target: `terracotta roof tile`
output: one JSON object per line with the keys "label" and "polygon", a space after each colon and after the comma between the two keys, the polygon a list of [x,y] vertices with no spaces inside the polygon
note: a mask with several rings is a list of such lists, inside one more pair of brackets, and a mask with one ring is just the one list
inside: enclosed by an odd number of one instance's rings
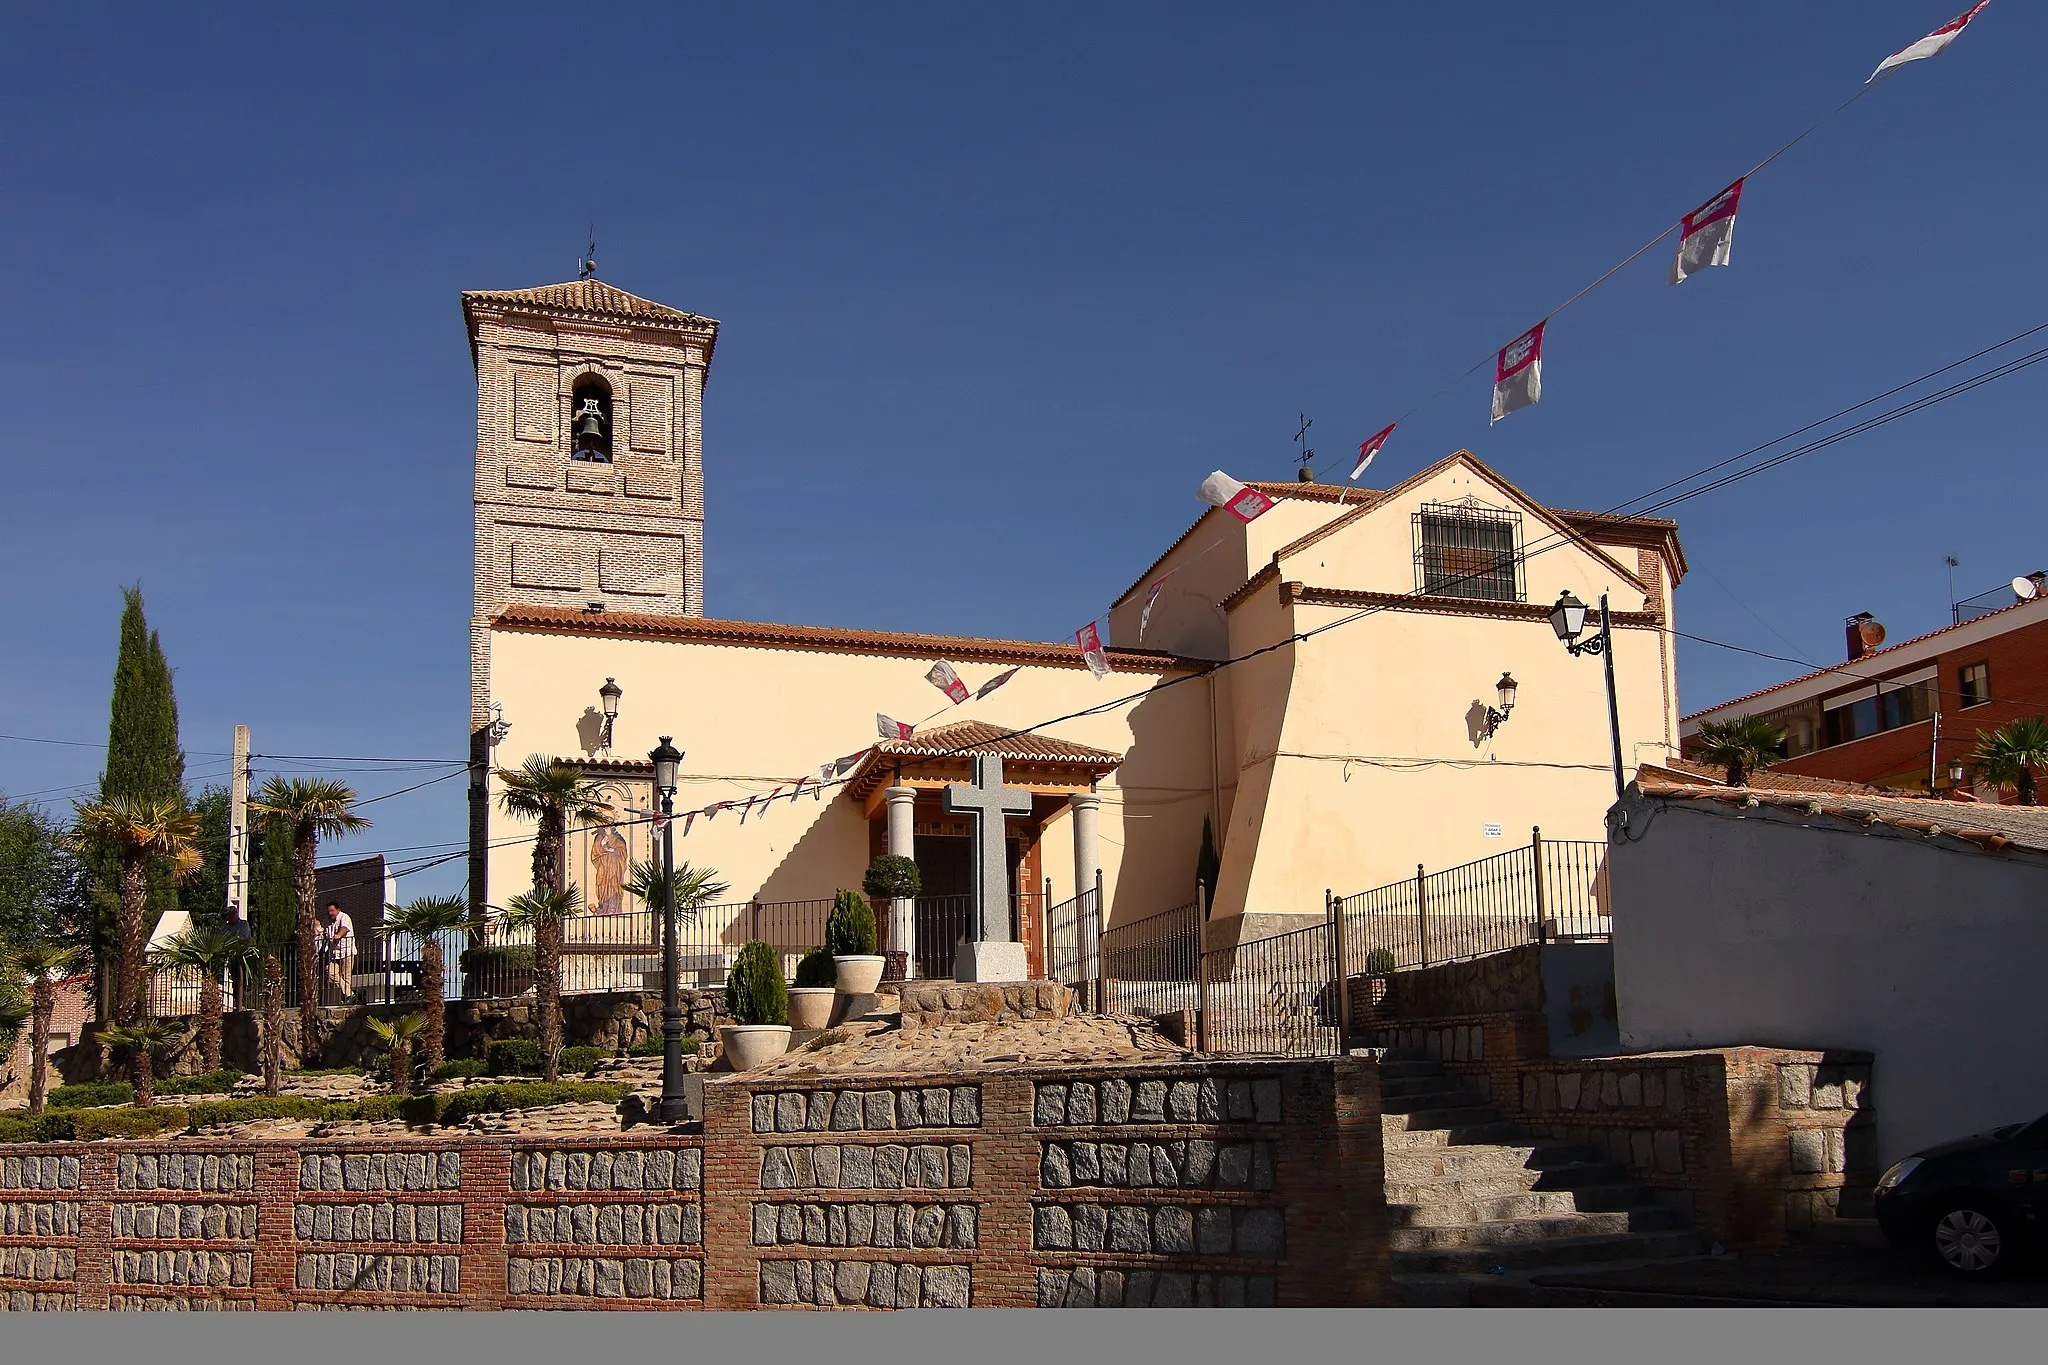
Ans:
{"label": "terracotta roof tile", "polygon": [[1077,764],[1109,770],[1120,764],[1124,757],[1113,752],[1033,732],[1018,731],[979,721],[965,721],[920,731],[908,740],[881,740],[874,746],[877,753],[894,756],[947,757],[966,751],[992,754],[1021,761]]}
{"label": "terracotta roof tile", "polygon": [[[1757,789],[1794,792],[1834,792],[1907,797],[1911,799],[1929,799],[1925,797],[1868,784],[1770,769],[1751,775],[1749,786]],[[1675,756],[1659,764],[1643,764],[1645,772],[1661,769],[1681,779],[1698,778],[1719,786],[1726,786],[1724,769]]]}
{"label": "terracotta roof tile", "polygon": [[1665,781],[1645,776],[1637,780],[1645,797],[1705,802],[1737,807],[1753,805],[1868,826],[1881,825],[1930,838],[1951,838],[1994,853],[2012,847],[2048,853],[2048,808],[1941,801],[1930,797],[1880,796],[1858,793],[1796,793],[1758,788],[1734,788]]}
{"label": "terracotta roof tile", "polygon": [[[767,648],[792,648],[911,657],[1085,668],[1079,647],[1073,643],[1041,642],[740,621],[613,611],[589,612],[572,608],[515,604],[500,611],[491,621],[495,628],[606,636],[637,636]],[[1202,670],[1207,664],[1180,659],[1162,651],[1110,649],[1106,652],[1113,668],[1130,672],[1163,673]]]}
{"label": "terracotta roof tile", "polygon": [[636,296],[595,278],[517,290],[501,291],[464,291],[465,311],[473,303],[496,304],[635,321],[716,329],[718,322]]}

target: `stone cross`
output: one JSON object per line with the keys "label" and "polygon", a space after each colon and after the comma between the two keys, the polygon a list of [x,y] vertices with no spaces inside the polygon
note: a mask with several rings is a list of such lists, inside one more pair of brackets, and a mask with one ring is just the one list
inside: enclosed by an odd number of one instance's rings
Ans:
{"label": "stone cross", "polygon": [[973,756],[973,784],[950,784],[944,789],[943,806],[948,814],[970,813],[974,818],[973,939],[979,942],[1010,942],[1010,884],[1006,846],[1005,815],[1031,813],[1032,793],[1026,788],[1004,787],[1000,755],[978,754]]}

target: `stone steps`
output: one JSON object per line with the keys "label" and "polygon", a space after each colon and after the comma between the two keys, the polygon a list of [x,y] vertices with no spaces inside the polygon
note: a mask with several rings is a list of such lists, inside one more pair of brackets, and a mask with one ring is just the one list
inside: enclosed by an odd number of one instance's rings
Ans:
{"label": "stone steps", "polygon": [[1395,1275],[1484,1273],[1497,1265],[1509,1271],[1607,1261],[1636,1261],[1693,1257],[1706,1253],[1706,1243],[1701,1234],[1686,1228],[1665,1231],[1562,1236],[1507,1245],[1475,1244],[1449,1248],[1397,1249],[1391,1255]]}
{"label": "stone steps", "polygon": [[1494,1301],[1506,1278],[1530,1269],[1595,1262],[1643,1262],[1701,1254],[1705,1242],[1675,1209],[1656,1203],[1618,1167],[1584,1145],[1531,1139],[1520,1123],[1504,1120],[1485,1098],[1465,1088],[1433,1060],[1393,1051],[1382,1055],[1382,1131],[1396,1302],[1408,1305],[1458,1305]]}

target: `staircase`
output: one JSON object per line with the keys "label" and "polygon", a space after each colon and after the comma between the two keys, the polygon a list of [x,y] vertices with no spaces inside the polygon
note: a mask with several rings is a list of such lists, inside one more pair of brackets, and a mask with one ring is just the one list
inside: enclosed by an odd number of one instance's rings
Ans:
{"label": "staircase", "polygon": [[1395,1303],[1406,1306],[1465,1306],[1486,1297],[1504,1278],[1588,1263],[1638,1263],[1705,1254],[1706,1243],[1677,1210],[1658,1204],[1620,1169],[1584,1146],[1531,1139],[1519,1123],[1501,1120],[1491,1105],[1421,1054],[1391,1050],[1380,1060],[1386,1193]]}

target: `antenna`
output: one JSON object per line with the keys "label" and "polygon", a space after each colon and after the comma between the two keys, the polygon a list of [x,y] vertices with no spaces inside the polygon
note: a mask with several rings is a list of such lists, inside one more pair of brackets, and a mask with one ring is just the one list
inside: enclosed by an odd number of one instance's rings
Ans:
{"label": "antenna", "polygon": [[577,277],[579,281],[593,277],[597,268],[595,257],[595,248],[594,223],[589,227],[588,244],[583,258],[579,261]]}
{"label": "antenna", "polygon": [[2011,587],[2019,601],[2026,601],[2035,598],[2041,591],[2040,585],[2032,578],[2027,576],[2020,576],[2011,580]]}
{"label": "antenna", "polygon": [[1945,556],[1944,560],[1948,573],[1948,585],[1951,602],[1952,624],[1960,624],[1960,611],[1954,588],[1954,571],[1959,565],[1959,559],[1955,554],[1951,553]]}

